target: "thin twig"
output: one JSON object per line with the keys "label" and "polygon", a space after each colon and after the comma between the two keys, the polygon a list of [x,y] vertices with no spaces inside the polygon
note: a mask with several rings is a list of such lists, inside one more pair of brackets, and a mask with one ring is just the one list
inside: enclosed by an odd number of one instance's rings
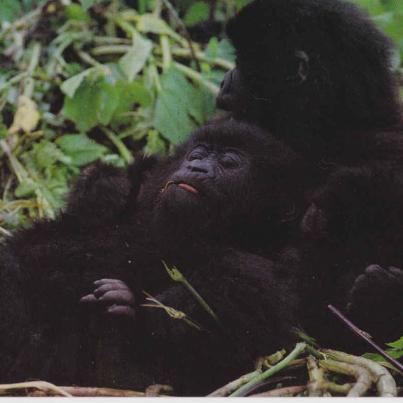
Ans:
{"label": "thin twig", "polygon": [[171,279],[184,285],[189,291],[201,306],[214,320],[222,329],[223,327],[218,317],[202,296],[198,292],[188,281],[186,278],[179,270],[176,266],[169,267],[164,260],[162,262],[164,266]]}
{"label": "thin twig", "polygon": [[143,397],[146,395],[142,392],[135,391],[129,390],[124,390],[108,388],[85,387],[75,386],[62,386],[61,389],[68,393],[72,396],[79,397]]}
{"label": "thin twig", "polygon": [[73,396],[61,388],[55,385],[48,382],[42,381],[34,381],[32,382],[25,382],[10,384],[6,384],[0,385],[0,395],[10,395],[14,391],[26,389],[33,389],[40,390],[46,392],[51,392],[60,396],[71,397]]}
{"label": "thin twig", "polygon": [[360,329],[344,315],[336,308],[332,305],[328,305],[328,309],[343,323],[345,324],[347,328],[360,338],[364,340],[368,344],[380,354],[389,362],[401,371],[403,372],[403,364],[402,364],[391,356],[377,344],[371,339],[367,335],[367,334]]}

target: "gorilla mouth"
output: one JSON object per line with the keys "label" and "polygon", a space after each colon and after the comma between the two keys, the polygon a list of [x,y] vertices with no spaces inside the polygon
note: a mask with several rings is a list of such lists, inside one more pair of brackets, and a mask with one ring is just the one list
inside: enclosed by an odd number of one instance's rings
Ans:
{"label": "gorilla mouth", "polygon": [[193,186],[187,183],[183,182],[168,181],[162,190],[162,192],[165,192],[168,188],[168,187],[172,185],[176,185],[182,189],[188,192],[197,195],[195,194],[199,194],[199,191]]}
{"label": "gorilla mouth", "polygon": [[196,188],[188,184],[184,183],[179,183],[178,186],[179,187],[185,190],[190,193],[194,194],[198,194],[199,192]]}

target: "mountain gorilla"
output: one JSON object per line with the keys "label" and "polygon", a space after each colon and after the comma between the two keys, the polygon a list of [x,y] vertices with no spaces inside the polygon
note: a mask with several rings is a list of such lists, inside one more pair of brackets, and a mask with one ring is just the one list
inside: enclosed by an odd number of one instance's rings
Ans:
{"label": "mountain gorilla", "polygon": [[[204,394],[251,369],[255,358],[285,345],[291,338],[289,328],[297,322],[298,296],[296,289],[297,279],[292,273],[299,262],[292,248],[282,249],[292,237],[305,209],[304,178],[309,178],[303,159],[262,130],[248,124],[227,121],[207,125],[198,130],[170,157],[160,161],[140,160],[129,170],[97,165],[86,170],[72,191],[66,211],[55,221],[36,223],[33,228],[16,233],[2,251],[2,269],[0,273],[0,331],[2,354],[2,381],[42,378],[55,383],[141,388],[155,382],[172,384],[179,394]],[[207,312],[187,287],[172,280],[164,269],[162,258],[169,265],[176,265],[213,311]],[[156,299],[146,300],[143,290],[151,294]]]}
{"label": "mountain gorilla", "polygon": [[[227,33],[236,50],[236,67],[226,75],[217,99],[218,106],[229,111],[235,119],[253,122],[270,130],[272,134],[303,155],[305,159],[314,163],[312,204],[303,222],[303,229],[317,244],[317,260],[314,267],[321,271],[313,274],[318,280],[318,289],[325,293],[323,299],[331,301],[345,295],[348,287],[344,273],[351,272],[351,282],[367,266],[376,263],[385,267],[371,266],[359,276],[351,292],[351,313],[355,316],[355,304],[366,303],[368,307],[368,318],[360,322],[369,331],[382,338],[400,336],[403,330],[403,271],[392,266],[403,267],[403,146],[401,110],[398,97],[398,86],[391,69],[392,42],[375,27],[367,15],[355,6],[341,0],[254,0],[227,24]],[[395,328],[389,329],[388,322]]]}

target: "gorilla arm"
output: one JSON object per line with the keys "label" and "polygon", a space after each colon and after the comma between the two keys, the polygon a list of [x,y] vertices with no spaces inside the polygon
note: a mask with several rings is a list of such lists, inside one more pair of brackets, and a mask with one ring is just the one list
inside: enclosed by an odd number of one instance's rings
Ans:
{"label": "gorilla arm", "polygon": [[128,207],[130,200],[136,200],[146,175],[157,163],[157,159],[153,157],[139,156],[131,166],[127,168],[118,168],[98,162],[84,169],[78,178],[69,194],[67,204],[66,213],[71,216],[81,219],[85,222],[93,222],[94,224],[114,219]]}
{"label": "gorilla arm", "polygon": [[[295,310],[298,305],[295,292],[290,292],[294,286],[284,270],[278,268],[269,260],[255,255],[227,249],[220,257],[216,256],[204,267],[192,268],[188,280],[218,317],[219,324],[206,311],[187,288],[182,285],[169,286],[144,304],[139,305],[134,319],[132,298],[127,298],[127,288],[114,280],[109,280],[109,284],[114,284],[117,288],[106,287],[103,300],[99,302],[100,282],[97,290],[92,296],[98,293],[98,304],[104,304],[108,300],[105,311],[114,316],[127,313],[133,319],[134,331],[140,357],[147,351],[152,355],[135,361],[142,365],[158,356],[160,368],[150,368],[158,382],[172,382],[176,392],[184,393],[188,390],[192,392],[205,393],[209,392],[202,384],[219,386],[242,373],[253,369],[253,363],[256,358],[284,346],[292,340],[291,326],[296,324]],[[86,296],[87,302],[97,302],[90,296]]]}

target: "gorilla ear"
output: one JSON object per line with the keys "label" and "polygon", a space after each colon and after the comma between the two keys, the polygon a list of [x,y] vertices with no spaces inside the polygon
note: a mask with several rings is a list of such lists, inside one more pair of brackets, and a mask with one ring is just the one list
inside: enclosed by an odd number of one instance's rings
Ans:
{"label": "gorilla ear", "polygon": [[295,75],[291,80],[295,85],[299,85],[306,81],[308,77],[310,68],[309,63],[309,57],[307,53],[305,51],[301,50],[297,50],[296,52],[295,50],[296,66],[297,66],[296,70]]}

